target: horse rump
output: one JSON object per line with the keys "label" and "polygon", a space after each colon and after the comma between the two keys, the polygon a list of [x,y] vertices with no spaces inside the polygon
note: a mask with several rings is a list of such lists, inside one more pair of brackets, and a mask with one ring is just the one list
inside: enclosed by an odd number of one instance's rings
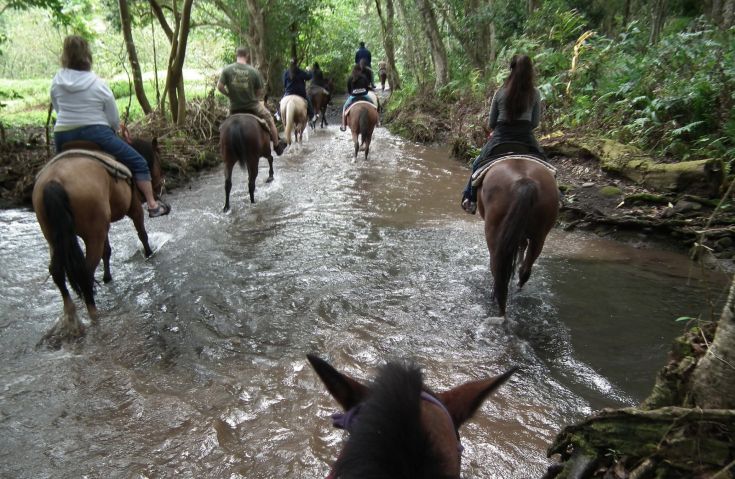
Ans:
{"label": "horse rump", "polygon": [[220,135],[220,153],[226,163],[233,164],[236,160],[242,168],[246,168],[245,160],[248,147],[243,125],[239,122],[237,118],[231,116],[223,125]]}
{"label": "horse rump", "polygon": [[43,205],[46,223],[49,231],[49,239],[51,250],[50,272],[57,285],[63,285],[66,278],[73,291],[82,296],[87,304],[93,303],[94,283],[91,274],[88,270],[84,256],[78,241],[74,224],[74,220],[68,195],[63,186],[58,181],[51,181],[43,188]]}

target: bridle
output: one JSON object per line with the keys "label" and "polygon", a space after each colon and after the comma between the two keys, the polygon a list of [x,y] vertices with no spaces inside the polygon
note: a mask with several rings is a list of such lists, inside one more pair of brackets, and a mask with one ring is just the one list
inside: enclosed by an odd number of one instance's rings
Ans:
{"label": "bridle", "polygon": [[[336,413],[331,416],[333,427],[350,432],[359,417],[359,414],[362,407],[363,403],[360,403],[345,412]],[[450,413],[446,407],[439,399],[425,391],[422,390],[420,394],[421,400],[428,402],[436,406],[443,411],[456,434],[457,446],[457,450],[460,457],[464,449],[461,443],[458,430]],[[333,467],[326,479],[336,479],[335,472]]]}

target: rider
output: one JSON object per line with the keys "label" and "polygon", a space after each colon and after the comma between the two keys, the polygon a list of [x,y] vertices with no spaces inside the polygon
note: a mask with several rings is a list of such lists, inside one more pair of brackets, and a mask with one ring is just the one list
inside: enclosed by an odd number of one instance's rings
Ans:
{"label": "rider", "polygon": [[[534,85],[534,77],[532,61],[527,55],[514,55],[510,64],[510,73],[503,85],[495,94],[492,101],[489,120],[489,126],[492,136],[484,146],[480,154],[473,162],[472,173],[491,156],[494,148],[502,143],[519,143],[525,145],[534,155],[545,156],[532,131],[539,125],[541,113],[541,96],[539,91]],[[476,210],[477,189],[471,185],[471,178],[463,192],[462,207],[467,213],[474,214]]]}
{"label": "rider", "polygon": [[312,70],[312,75],[311,86],[318,86],[326,89],[326,85],[327,83],[322,71],[318,63],[314,62]]}
{"label": "rider", "polygon": [[370,89],[374,90],[376,88],[374,82],[374,75],[372,69],[370,68],[367,60],[363,58],[359,61],[359,65],[362,71],[363,75],[365,75],[369,82]]}
{"label": "rider", "polygon": [[352,72],[347,82],[347,90],[350,95],[344,105],[342,115],[342,124],[340,128],[341,131],[346,131],[345,118],[345,112],[351,104],[357,101],[371,101],[367,95],[370,86],[369,81],[360,66],[356,64],[353,67]]}
{"label": "rider", "polygon": [[306,92],[306,86],[305,82],[312,79],[312,73],[298,68],[298,63],[296,58],[292,58],[289,68],[285,71],[283,76],[284,86],[284,97],[290,95],[296,95],[304,98],[307,102],[307,114],[308,118],[313,120],[314,113],[312,104]]}
{"label": "rider", "polygon": [[135,182],[145,198],[150,218],[168,214],[171,209],[169,205],[155,198],[152,187],[150,170],[146,161],[138,152],[116,134],[116,130],[120,125],[119,113],[113,94],[106,84],[91,71],[93,61],[90,47],[87,41],[79,36],[71,35],[64,39],[61,61],[61,68],[53,78],[50,91],[52,105],[57,114],[54,130],[54,137],[57,153],[61,151],[64,144],[71,141],[85,140],[95,143],[104,151],[112,155],[131,170]]}
{"label": "rider", "polygon": [[355,58],[355,64],[359,64],[361,59],[365,59],[367,66],[371,66],[371,54],[369,50],[365,46],[364,41],[360,41],[358,50],[356,51]]}
{"label": "rider", "polygon": [[276,154],[280,156],[285,149],[287,143],[279,138],[275,122],[271,114],[262,102],[258,100],[263,94],[264,82],[259,72],[249,64],[250,55],[246,48],[241,47],[236,50],[236,62],[227,66],[223,70],[217,85],[218,90],[229,99],[230,107],[229,114],[246,113],[252,114],[266,121],[269,129]]}

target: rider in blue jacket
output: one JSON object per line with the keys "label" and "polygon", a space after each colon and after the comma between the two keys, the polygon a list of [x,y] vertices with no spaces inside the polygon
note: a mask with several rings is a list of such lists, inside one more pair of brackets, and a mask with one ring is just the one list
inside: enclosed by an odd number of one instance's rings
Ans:
{"label": "rider in blue jacket", "polygon": [[360,59],[365,59],[367,66],[370,67],[371,65],[371,54],[369,50],[365,46],[365,44],[362,40],[359,44],[359,48],[356,52],[355,57],[355,64],[360,64]]}

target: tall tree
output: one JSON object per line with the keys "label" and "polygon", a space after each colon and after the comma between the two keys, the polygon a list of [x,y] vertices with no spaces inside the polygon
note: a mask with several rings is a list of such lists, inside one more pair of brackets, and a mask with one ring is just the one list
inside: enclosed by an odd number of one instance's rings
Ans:
{"label": "tall tree", "polygon": [[448,83],[449,79],[449,70],[446,50],[438,26],[433,8],[429,0],[418,0],[417,5],[423,21],[422,22],[424,30],[429,42],[436,77],[435,82],[435,90],[439,89]]}
{"label": "tall tree", "polygon": [[191,15],[193,0],[183,0],[183,4],[179,10],[179,0],[172,0],[171,7],[175,28],[172,30],[158,0],[148,0],[162,28],[169,39],[171,48],[167,68],[167,75],[164,96],[168,95],[170,111],[174,122],[182,126],[186,118],[186,101],[183,77],[183,68],[191,25]]}
{"label": "tall tree", "polygon": [[142,74],[132,34],[131,19],[130,12],[128,6],[127,0],[119,0],[119,5],[121,25],[122,30],[128,56],[131,67],[133,79],[135,95],[144,113],[148,114],[152,112],[152,108],[146,96],[142,79]]}
{"label": "tall tree", "polygon": [[649,41],[650,45],[654,45],[658,42],[665,20],[667,2],[666,0],[651,0],[650,7],[650,19],[651,27]]}
{"label": "tall tree", "polygon": [[387,76],[391,91],[401,89],[401,83],[400,76],[396,67],[396,63],[394,37],[394,22],[395,14],[393,0],[385,0],[385,15],[382,13],[381,0],[375,0],[376,8],[380,21],[383,40],[383,44],[387,59],[388,68],[387,69]]}

